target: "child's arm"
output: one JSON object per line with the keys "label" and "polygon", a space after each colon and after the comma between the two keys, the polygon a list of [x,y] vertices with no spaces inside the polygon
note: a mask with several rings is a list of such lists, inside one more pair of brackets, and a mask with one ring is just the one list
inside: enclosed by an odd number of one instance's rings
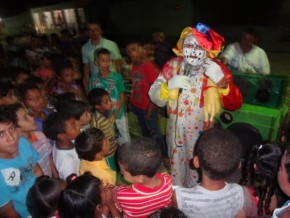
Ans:
{"label": "child's arm", "polygon": [[113,199],[113,197],[112,188],[106,188],[104,189],[105,195],[105,199],[103,203],[109,208],[111,215],[112,218],[121,218],[121,214],[120,213],[117,209],[115,205],[115,203]]}
{"label": "child's arm", "polygon": [[9,202],[3,206],[1,207],[0,208],[0,217],[11,218],[21,218],[20,216],[15,209],[13,205],[12,201]]}
{"label": "child's arm", "polygon": [[171,206],[175,208],[178,208],[176,196],[176,194],[174,190],[171,198]]}
{"label": "child's arm", "polygon": [[49,156],[49,162],[52,174],[52,177],[57,178],[59,177],[57,170],[53,161],[53,158],[51,153]]}
{"label": "child's arm", "polygon": [[34,170],[34,174],[38,177],[44,174],[43,173],[43,172],[38,163],[34,166],[33,172]]}

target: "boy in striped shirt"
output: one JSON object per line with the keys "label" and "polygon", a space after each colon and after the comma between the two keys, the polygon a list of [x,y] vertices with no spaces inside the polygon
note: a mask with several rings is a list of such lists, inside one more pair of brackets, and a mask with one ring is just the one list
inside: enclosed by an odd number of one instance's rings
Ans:
{"label": "boy in striped shirt", "polygon": [[172,193],[172,181],[170,176],[166,173],[158,173],[162,162],[162,155],[159,146],[151,139],[144,137],[136,137],[138,138],[133,138],[131,143],[126,143],[119,147],[117,154],[117,158],[121,172],[126,180],[133,184],[129,186],[117,186],[113,191],[113,199],[118,210],[123,213],[123,217],[127,218],[134,217],[134,218],[147,217],[162,207],[170,206]]}

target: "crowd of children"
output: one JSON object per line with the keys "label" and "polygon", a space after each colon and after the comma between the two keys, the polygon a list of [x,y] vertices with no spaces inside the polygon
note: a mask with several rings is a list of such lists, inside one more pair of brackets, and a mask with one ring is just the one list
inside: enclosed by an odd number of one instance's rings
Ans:
{"label": "crowd of children", "polygon": [[[15,218],[21,217],[44,218],[54,217],[59,218],[88,218],[123,217],[127,218],[144,217],[160,218],[211,217],[229,218],[236,217],[290,217],[290,208],[288,200],[290,196],[290,144],[282,147],[273,142],[254,146],[249,152],[245,161],[241,163],[242,149],[241,144],[235,135],[228,130],[218,127],[214,127],[202,133],[196,144],[192,164],[199,174],[199,183],[191,188],[173,186],[171,175],[166,168],[170,166],[165,139],[159,128],[158,119],[158,108],[150,100],[148,92],[151,85],[157,77],[160,70],[151,57],[147,57],[140,42],[133,41],[126,44],[125,49],[131,64],[130,78],[132,82],[131,96],[127,99],[127,91],[122,75],[112,69],[112,58],[110,50],[104,47],[97,47],[90,58],[98,69],[98,73],[91,75],[87,88],[82,85],[81,58],[71,51],[81,50],[66,41],[66,50],[56,44],[50,48],[40,45],[40,36],[32,36],[31,46],[25,50],[20,65],[8,64],[7,72],[1,72],[0,93],[0,217]],[[143,136],[130,136],[127,118],[127,101],[131,102],[129,109],[136,114]],[[241,181],[234,183],[227,182],[227,178],[240,168],[242,168]],[[94,26],[100,32],[98,24],[88,24],[88,36],[92,37]]]}

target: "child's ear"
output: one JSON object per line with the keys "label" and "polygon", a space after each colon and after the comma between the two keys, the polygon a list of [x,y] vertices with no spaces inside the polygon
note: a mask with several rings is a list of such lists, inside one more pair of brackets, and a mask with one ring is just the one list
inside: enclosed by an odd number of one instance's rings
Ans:
{"label": "child's ear", "polygon": [[200,166],[199,162],[199,158],[196,156],[194,156],[193,159],[193,166],[198,169]]}

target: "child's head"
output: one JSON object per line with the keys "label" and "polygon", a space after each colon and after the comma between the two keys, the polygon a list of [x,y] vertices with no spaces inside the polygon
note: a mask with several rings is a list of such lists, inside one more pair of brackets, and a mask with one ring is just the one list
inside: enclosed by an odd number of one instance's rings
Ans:
{"label": "child's head", "polygon": [[186,218],[186,215],[180,210],[176,208],[172,207],[165,207],[153,213],[150,217],[151,218]]}
{"label": "child's head", "polygon": [[80,133],[80,129],[75,118],[71,115],[67,113],[63,112],[54,112],[49,114],[47,118],[43,121],[43,131],[46,136],[47,137],[53,140],[66,141],[75,140]]}
{"label": "child's head", "polygon": [[148,138],[144,137],[137,137],[132,139],[131,143],[126,143],[119,147],[117,151],[117,159],[125,179],[130,182],[134,183],[134,177],[141,175],[151,178],[157,173],[160,168],[162,160],[162,156],[161,154],[160,147],[152,140]]}
{"label": "child's head", "polygon": [[37,129],[37,126],[34,119],[28,112],[20,103],[15,103],[17,104],[11,105],[11,110],[15,113],[17,121],[17,125],[18,131],[20,136],[26,135],[28,133]]}
{"label": "child's head", "polygon": [[38,89],[37,85],[31,83],[27,83],[20,86],[19,85],[18,92],[21,99],[28,109],[32,111],[33,112],[42,112],[45,107],[45,100],[43,94],[39,88]]}
{"label": "child's head", "polygon": [[227,177],[231,175],[238,167],[240,163],[242,148],[241,144],[237,137],[232,133],[228,130],[220,128],[211,128],[203,133],[199,138],[195,146],[193,164],[196,168],[200,168],[206,176],[213,180],[223,180]]}
{"label": "child's head", "polygon": [[55,67],[57,75],[58,80],[59,80],[63,83],[69,85],[73,83],[74,81],[73,74],[73,67],[72,63],[68,60],[63,59],[65,60],[61,61],[58,61]]}
{"label": "child's head", "polygon": [[142,57],[144,55],[141,43],[137,41],[133,41],[126,44],[126,52],[132,63],[138,62]]}
{"label": "child's head", "polygon": [[24,83],[30,78],[30,73],[25,70],[21,68],[14,68],[13,70],[12,68],[11,77],[11,83],[12,85],[17,87],[18,86]]}
{"label": "child's head", "polygon": [[54,216],[58,208],[58,203],[60,196],[62,192],[65,188],[66,182],[58,178],[50,178],[47,176],[41,176],[36,178],[34,185],[30,188],[27,195],[26,202],[28,210],[32,217],[33,218],[45,218]]}
{"label": "child's head", "polygon": [[59,203],[59,213],[60,217],[65,218],[76,218],[80,217],[85,218],[95,218],[98,212],[101,211],[102,204],[101,185],[101,180],[87,172],[73,180],[70,184],[68,184],[66,188],[61,195]]}
{"label": "child's head", "polygon": [[288,143],[282,157],[280,162],[280,166],[278,172],[278,183],[281,189],[286,195],[290,197],[290,142],[288,142]]}
{"label": "child's head", "polygon": [[17,123],[15,113],[12,111],[10,106],[6,106],[2,105],[4,106],[0,106],[0,158],[10,159],[15,158],[18,154],[18,140],[19,138],[17,130]]}
{"label": "child's head", "polygon": [[104,48],[100,48],[95,50],[94,55],[95,64],[100,68],[100,69],[101,74],[103,69],[104,70],[109,69],[112,64],[112,62],[110,52],[108,49]]}
{"label": "child's head", "polygon": [[65,99],[61,100],[63,101],[58,101],[56,105],[55,104],[55,108],[57,111],[69,113],[77,120],[79,125],[82,126],[89,124],[91,119],[91,115],[90,115],[88,106],[85,102],[69,98]]}
{"label": "child's head", "polygon": [[85,160],[89,161],[100,160],[105,156],[108,154],[110,147],[109,141],[106,139],[104,133],[100,130],[96,128],[89,128],[84,131],[76,138],[75,143],[76,152],[78,153],[79,158]]}
{"label": "child's head", "polygon": [[259,197],[258,208],[258,215],[262,216],[264,210],[268,214],[270,213],[269,208],[270,202],[275,190],[277,186],[277,173],[281,156],[281,151],[276,143],[265,143],[267,144],[256,145],[252,148],[247,156],[246,162],[243,167],[243,173],[241,183],[243,185],[253,187],[255,195]]}
{"label": "child's head", "polygon": [[0,105],[8,105],[13,104],[18,102],[18,99],[15,94],[15,90],[14,90],[13,86],[7,83],[4,83],[0,82]]}
{"label": "child's head", "polygon": [[102,112],[106,112],[110,111],[113,107],[113,105],[111,101],[109,93],[105,90],[100,88],[95,88],[89,92],[88,96],[88,100],[91,106],[93,111],[98,110]]}
{"label": "child's head", "polygon": [[56,56],[54,53],[50,52],[45,52],[40,58],[40,64],[42,67],[49,68],[53,67],[53,66]]}

